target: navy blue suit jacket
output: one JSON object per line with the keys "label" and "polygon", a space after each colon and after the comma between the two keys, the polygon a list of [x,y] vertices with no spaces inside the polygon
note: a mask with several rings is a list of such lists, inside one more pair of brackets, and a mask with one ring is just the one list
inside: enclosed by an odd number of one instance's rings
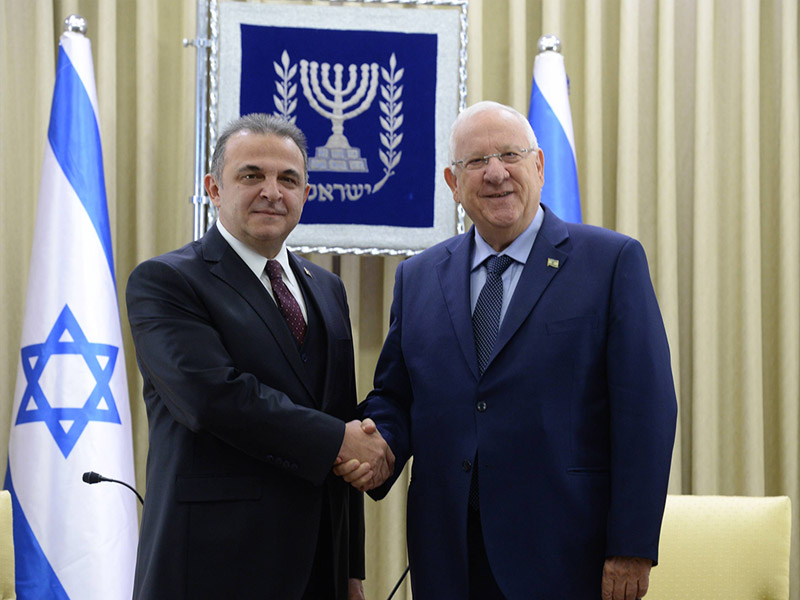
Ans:
{"label": "navy blue suit jacket", "polygon": [[262,284],[214,227],[199,241],[142,263],[131,274],[127,288],[128,315],[144,384],[143,392],[149,421],[146,498],[142,518],[135,579],[135,599],[270,598],[288,600],[301,598],[313,562],[324,498],[327,493],[333,544],[331,563],[340,600],[347,599],[348,577],[364,577],[363,496],[330,472],[344,435],[344,422],[357,416],[352,338],[344,286],[338,277],[291,253],[289,258],[307,303],[314,303],[325,330],[326,348],[317,354],[326,357],[324,395],[316,398],[301,355],[280,312]]}
{"label": "navy blue suit jacket", "polygon": [[384,496],[409,458],[414,457],[408,499],[408,546],[415,600],[467,598],[467,504],[472,462],[478,449],[481,517],[488,557],[499,586],[509,600],[551,599],[594,600],[599,599],[603,561],[610,555],[657,558],[659,533],[665,500],[677,412],[667,339],[641,245],[634,239],[600,228],[563,222],[545,207],[545,217],[502,323],[493,356],[483,375],[479,377],[471,323],[469,277],[473,232],[452,238],[402,263],[397,270],[390,328],[376,371],[374,389],[361,407],[364,415],[373,418],[397,457],[394,478],[372,493],[376,499]]}

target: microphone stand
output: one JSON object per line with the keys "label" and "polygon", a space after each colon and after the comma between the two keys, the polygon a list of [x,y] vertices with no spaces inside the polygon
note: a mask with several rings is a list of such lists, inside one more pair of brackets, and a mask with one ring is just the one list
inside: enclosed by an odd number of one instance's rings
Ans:
{"label": "microphone stand", "polygon": [[387,600],[391,600],[402,583],[405,577],[408,573],[410,569],[410,565],[408,565],[395,585],[387,599]]}

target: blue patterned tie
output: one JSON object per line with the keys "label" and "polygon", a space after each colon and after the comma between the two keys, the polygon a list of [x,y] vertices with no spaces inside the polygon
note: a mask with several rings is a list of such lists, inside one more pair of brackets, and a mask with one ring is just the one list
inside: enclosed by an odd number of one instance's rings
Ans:
{"label": "blue patterned tie", "polygon": [[493,255],[486,261],[487,271],[486,281],[479,295],[472,318],[474,338],[478,361],[479,373],[482,375],[491,357],[499,327],[503,295],[502,273],[512,264],[513,259],[505,255],[499,256]]}

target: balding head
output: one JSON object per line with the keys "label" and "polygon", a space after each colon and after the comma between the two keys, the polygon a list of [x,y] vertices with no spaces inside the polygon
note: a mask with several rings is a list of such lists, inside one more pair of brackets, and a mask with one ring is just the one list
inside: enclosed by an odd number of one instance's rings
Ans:
{"label": "balding head", "polygon": [[528,146],[538,151],[538,145],[535,134],[528,120],[520,113],[511,107],[492,101],[481,101],[470,106],[460,113],[454,122],[451,128],[449,140],[449,163],[457,160],[455,154],[457,150],[455,146],[457,131],[463,123],[467,122],[477,114],[487,111],[503,111],[513,116],[524,130],[528,139]]}

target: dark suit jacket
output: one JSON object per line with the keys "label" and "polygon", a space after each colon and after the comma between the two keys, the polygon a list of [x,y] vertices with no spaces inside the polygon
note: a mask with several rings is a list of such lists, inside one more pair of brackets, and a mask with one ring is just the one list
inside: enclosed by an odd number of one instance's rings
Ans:
{"label": "dark suit jacket", "polygon": [[139,265],[130,276],[127,289],[128,313],[144,385],[143,392],[150,426],[146,500],[143,511],[133,597],[153,599],[251,598],[285,600],[300,598],[312,565],[325,493],[330,507],[334,553],[332,564],[340,599],[347,598],[347,577],[363,577],[363,497],[330,472],[344,435],[344,422],[355,417],[355,388],[352,337],[344,286],[338,277],[291,253],[289,257],[308,304],[313,302],[324,324],[327,339],[324,396],[314,397],[302,357],[278,309],[260,282],[214,227],[199,241]]}
{"label": "dark suit jacket", "polygon": [[[666,336],[641,244],[631,238],[600,228],[564,223],[546,208],[545,217],[500,328],[494,354],[484,374],[479,377],[471,323],[469,274],[473,232],[453,238],[403,262],[397,270],[390,329],[376,370],[374,390],[362,406],[363,414],[374,419],[396,455],[395,478],[412,454],[414,458],[408,498],[408,547],[415,600],[467,598],[467,503],[473,457],[478,452],[481,516],[488,557],[499,586],[509,600],[551,599],[592,600],[599,598],[603,560],[612,555],[656,558],[676,422],[676,404]],[[378,499],[387,492],[392,480],[372,494]]]}

